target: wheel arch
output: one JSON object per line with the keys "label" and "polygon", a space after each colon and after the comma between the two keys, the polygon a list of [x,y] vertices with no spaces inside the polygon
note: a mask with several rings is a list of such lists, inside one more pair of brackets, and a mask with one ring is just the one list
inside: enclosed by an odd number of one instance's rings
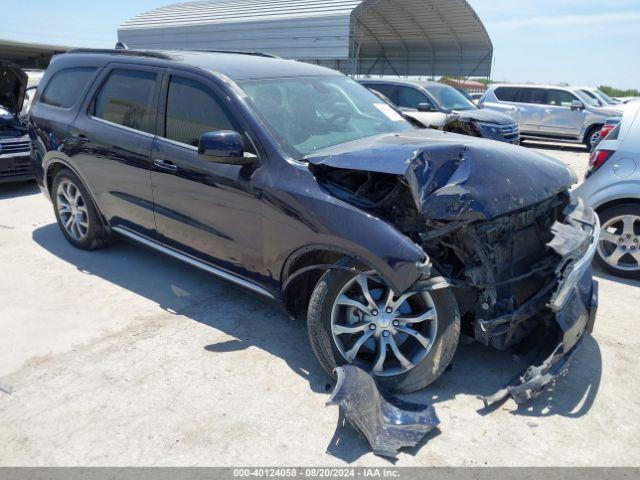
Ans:
{"label": "wheel arch", "polygon": [[640,207],[640,198],[628,197],[621,197],[619,198],[610,199],[602,203],[595,207],[595,211],[599,214],[606,210],[620,205],[627,204],[634,204]]}

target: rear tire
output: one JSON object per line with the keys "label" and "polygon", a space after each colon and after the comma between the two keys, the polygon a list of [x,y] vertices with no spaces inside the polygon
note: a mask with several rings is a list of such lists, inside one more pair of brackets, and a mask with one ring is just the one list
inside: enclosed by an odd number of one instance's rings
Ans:
{"label": "rear tire", "polygon": [[590,128],[585,136],[584,141],[585,145],[590,153],[598,144],[600,139],[600,135],[599,133],[602,127],[597,125]]}
{"label": "rear tire", "polygon": [[[456,299],[450,289],[428,292],[430,308],[435,310],[437,316],[432,330],[435,334],[430,347],[426,354],[408,370],[393,374],[393,369],[387,374],[372,372],[379,384],[388,390],[400,393],[414,392],[423,389],[439,378],[450,363],[456,350],[460,335],[460,315]],[[307,325],[310,342],[314,352],[324,370],[335,379],[334,371],[337,366],[354,363],[367,368],[360,356],[349,362],[337,344],[333,330],[336,326],[333,322],[337,298],[344,295],[344,290],[358,275],[354,273],[340,270],[330,270],[321,277],[312,294],[308,310]],[[402,332],[392,334],[399,341],[393,345],[405,349],[402,354],[410,347],[414,347],[414,351],[420,349],[407,340],[400,344]],[[389,346],[385,365],[396,362],[394,350]],[[368,342],[373,341],[377,349],[372,354],[379,352],[379,344],[373,335]],[[358,267],[355,262],[341,262],[343,266]],[[412,324],[412,327],[418,330],[417,324]],[[366,315],[362,315],[362,320],[363,324]],[[363,338],[368,329],[361,334]]]}
{"label": "rear tire", "polygon": [[51,193],[55,213],[58,224],[63,234],[70,244],[77,248],[85,250],[94,250],[102,248],[109,244],[111,237],[110,232],[103,222],[88,191],[80,179],[70,170],[65,168],[59,171],[53,179]]}

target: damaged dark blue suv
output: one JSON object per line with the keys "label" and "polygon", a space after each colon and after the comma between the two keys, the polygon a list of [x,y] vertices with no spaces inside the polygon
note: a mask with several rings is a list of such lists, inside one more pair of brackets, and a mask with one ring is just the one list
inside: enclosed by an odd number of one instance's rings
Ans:
{"label": "damaged dark blue suv", "polygon": [[561,369],[586,331],[592,329],[596,297],[590,267],[600,230],[595,214],[567,192],[576,177],[559,161],[513,146],[439,131],[417,130],[367,89],[339,73],[312,65],[249,54],[186,52],[80,51],[56,57],[45,75],[31,111],[30,128],[33,161],[41,188],[51,200],[62,232],[71,244],[82,249],[104,248],[115,235],[129,238],[279,302],[292,317],[307,319],[311,347],[329,375],[338,364],[355,363],[371,372],[385,388],[406,392],[421,389],[435,380],[452,360],[461,332],[497,349],[509,348],[537,330],[553,336],[548,359],[487,401],[511,395],[519,401],[536,395]]}

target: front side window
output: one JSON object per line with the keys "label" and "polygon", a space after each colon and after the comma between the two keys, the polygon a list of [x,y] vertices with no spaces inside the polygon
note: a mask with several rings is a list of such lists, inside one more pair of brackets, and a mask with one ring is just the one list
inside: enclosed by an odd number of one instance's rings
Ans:
{"label": "front side window", "polygon": [[157,74],[153,72],[118,69],[112,71],[96,97],[93,116],[113,123],[137,130],[154,134],[155,126],[156,109],[153,103],[154,93],[156,85]]}
{"label": "front side window", "polygon": [[248,97],[250,106],[268,127],[270,133],[279,143],[285,152],[294,158],[300,160],[320,149],[381,134],[411,131],[415,128],[395,110],[365,87],[346,77],[333,76],[264,79],[243,81],[238,84]]}
{"label": "front side window", "polygon": [[579,99],[569,92],[561,90],[548,90],[547,103],[549,105],[561,107],[566,107],[570,108],[573,102]]}
{"label": "front side window", "polygon": [[63,108],[69,108],[74,105],[84,91],[97,69],[94,67],[81,67],[62,70],[54,75],[48,84],[41,98],[40,102],[53,106]]}
{"label": "front side window", "polygon": [[166,130],[165,137],[181,143],[193,146],[198,146],[201,135],[208,132],[223,130],[235,130],[223,107],[209,89],[198,82],[190,79],[173,76],[170,81],[167,99]]}
{"label": "front side window", "polygon": [[405,108],[418,109],[419,104],[424,103],[432,104],[432,102],[427,98],[425,94],[414,88],[410,87],[398,87],[398,106]]}

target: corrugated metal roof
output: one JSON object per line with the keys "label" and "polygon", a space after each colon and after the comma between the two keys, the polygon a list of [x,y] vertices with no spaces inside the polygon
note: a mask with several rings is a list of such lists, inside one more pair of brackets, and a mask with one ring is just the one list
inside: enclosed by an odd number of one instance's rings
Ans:
{"label": "corrugated metal roof", "polygon": [[119,39],[133,48],[242,50],[261,51],[287,58],[322,64],[348,73],[363,74],[434,75],[486,75],[490,73],[493,49],[490,39],[482,23],[466,0],[217,0],[176,4],[152,10],[125,22],[119,30]]}

